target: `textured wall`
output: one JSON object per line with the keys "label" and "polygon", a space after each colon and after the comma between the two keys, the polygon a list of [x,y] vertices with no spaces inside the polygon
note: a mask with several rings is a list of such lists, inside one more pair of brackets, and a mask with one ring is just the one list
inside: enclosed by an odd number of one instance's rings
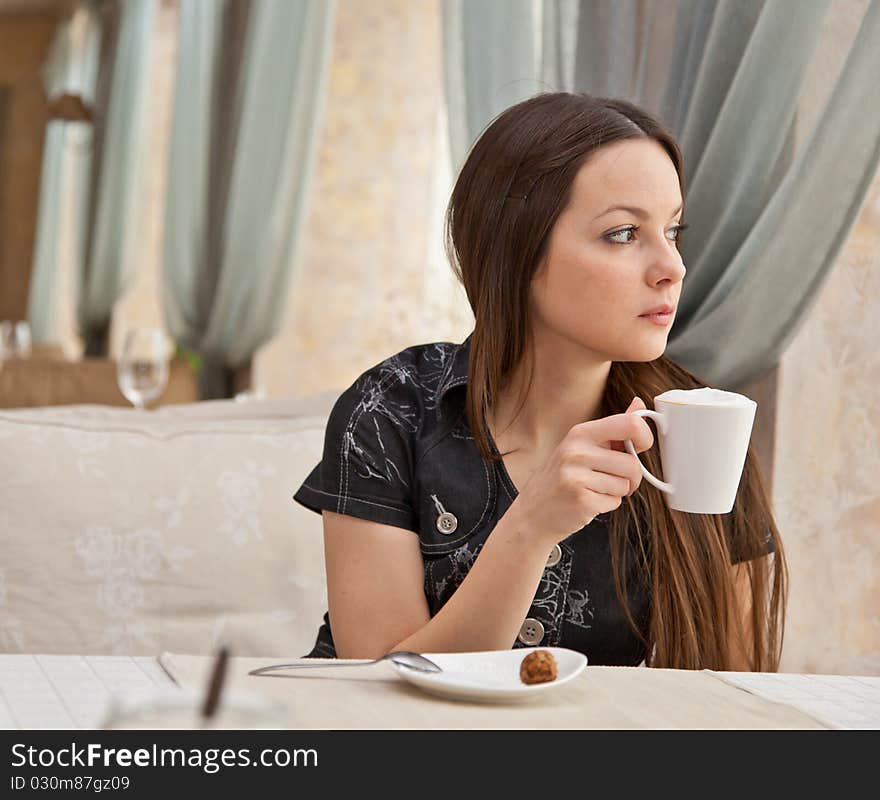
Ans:
{"label": "textured wall", "polygon": [[256,358],[254,383],[271,395],[300,394],[346,387],[364,370],[393,353],[416,342],[464,339],[473,321],[462,291],[454,284],[449,267],[438,258],[439,236],[437,209],[446,201],[448,176],[436,171],[443,142],[436,134],[443,121],[439,1],[384,0],[381,4],[341,0],[338,9],[315,182],[282,331]]}
{"label": "textured wall", "polygon": [[[880,674],[880,437],[880,357],[876,354],[880,333],[880,175],[876,176],[869,195],[828,280],[782,360],[779,385],[774,502],[791,572],[789,619],[782,667],[785,671]],[[818,54],[805,85],[798,138],[810,130],[838,74],[842,62],[867,3],[837,0],[828,13]]]}
{"label": "textured wall", "polygon": [[869,199],[813,309],[783,358],[778,399],[777,456],[774,492],[777,517],[788,553],[791,573],[790,617],[783,666],[788,671],[880,674],[880,451],[880,404],[877,389],[880,384],[880,357],[876,354],[880,333],[880,179],[875,179]]}
{"label": "textured wall", "polygon": [[[442,92],[439,0],[364,2],[360,0],[338,0],[323,126],[309,208],[302,231],[286,312],[277,336],[255,356],[254,388],[274,397],[345,388],[363,370],[401,348],[420,341],[464,339],[473,324],[469,308],[441,253],[440,218],[451,184],[441,131],[445,126]],[[162,326],[161,277],[164,200],[176,49],[177,4],[164,0],[157,15],[155,58],[151,60],[150,122],[145,183],[133,280],[115,307],[111,333],[111,353],[119,353],[126,328],[136,325]],[[71,265],[67,257],[60,267],[59,337],[69,355],[82,351],[75,330]],[[63,209],[70,225],[72,208]]]}

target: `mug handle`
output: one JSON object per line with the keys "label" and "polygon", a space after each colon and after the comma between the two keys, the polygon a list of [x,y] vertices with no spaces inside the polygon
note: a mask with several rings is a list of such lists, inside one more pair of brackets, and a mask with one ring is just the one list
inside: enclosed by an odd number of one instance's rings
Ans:
{"label": "mug handle", "polygon": [[[672,484],[663,481],[657,478],[647,470],[639,458],[634,447],[632,440],[626,439],[625,444],[626,450],[638,459],[644,478],[657,488],[665,492],[671,493],[674,492]],[[667,419],[662,413],[647,409],[640,409],[633,412],[629,412],[637,415],[641,417],[648,417],[653,418],[659,431],[665,435],[667,430]]]}

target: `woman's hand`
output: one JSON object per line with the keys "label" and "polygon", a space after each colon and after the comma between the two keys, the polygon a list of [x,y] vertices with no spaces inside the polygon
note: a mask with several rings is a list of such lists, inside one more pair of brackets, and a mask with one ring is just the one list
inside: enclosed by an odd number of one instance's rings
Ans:
{"label": "woman's hand", "polygon": [[623,497],[631,495],[641,483],[642,475],[638,459],[626,451],[623,442],[631,438],[637,453],[650,449],[654,441],[653,434],[645,419],[628,412],[646,408],[641,398],[635,397],[626,412],[578,424],[571,428],[543,466],[534,473],[518,495],[510,510],[519,515],[527,530],[534,531],[536,536],[546,537],[550,547],[588,524],[598,514],[612,511],[620,506]]}

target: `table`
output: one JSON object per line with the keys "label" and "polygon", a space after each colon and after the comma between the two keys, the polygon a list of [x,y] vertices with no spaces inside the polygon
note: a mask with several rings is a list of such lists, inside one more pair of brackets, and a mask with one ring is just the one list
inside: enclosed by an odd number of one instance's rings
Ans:
{"label": "table", "polygon": [[[231,658],[227,669],[228,689],[268,695],[285,705],[291,729],[589,729],[593,728],[706,729],[791,729],[880,728],[880,677],[717,672],[588,666],[575,680],[526,704],[492,705],[461,702],[428,695],[398,678],[388,662],[357,670],[324,669],[267,678],[247,675],[254,667],[300,659]],[[160,657],[0,655],[0,727],[28,729],[93,728],[99,724],[111,693],[178,686],[201,690],[213,665],[210,657],[163,653]]]}
{"label": "table", "polygon": [[[115,360],[103,358],[83,358],[75,361],[56,357],[15,358],[0,363],[0,408],[38,407],[77,404],[96,404],[126,407],[131,406],[118,389]],[[196,402],[199,398],[197,381],[189,365],[183,357],[175,357],[170,361],[168,385],[156,403],[161,405]]]}
{"label": "table", "polygon": [[92,729],[100,727],[112,694],[172,687],[176,684],[154,657],[135,658],[122,656],[15,655],[0,654],[0,729]]}

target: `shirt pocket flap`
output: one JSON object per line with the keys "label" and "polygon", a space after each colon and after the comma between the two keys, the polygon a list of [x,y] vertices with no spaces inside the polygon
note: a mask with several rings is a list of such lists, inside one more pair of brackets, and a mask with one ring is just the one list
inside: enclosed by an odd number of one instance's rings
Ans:
{"label": "shirt pocket flap", "polygon": [[493,467],[477,454],[465,451],[463,441],[450,436],[433,447],[423,458],[417,470],[418,477],[417,492],[419,507],[419,534],[422,553],[427,556],[448,554],[461,546],[483,528],[491,518],[496,499]]}

